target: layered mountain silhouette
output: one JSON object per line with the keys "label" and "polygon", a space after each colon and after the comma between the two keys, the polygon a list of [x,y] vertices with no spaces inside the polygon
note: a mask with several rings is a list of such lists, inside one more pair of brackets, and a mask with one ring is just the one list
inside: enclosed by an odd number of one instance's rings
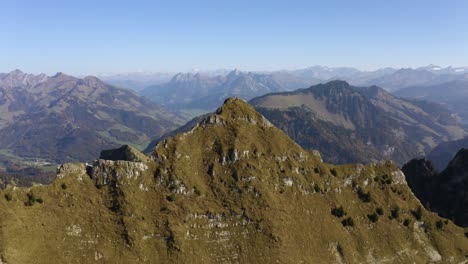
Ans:
{"label": "layered mountain silhouette", "polygon": [[402,164],[415,157],[421,156],[430,151],[440,142],[446,140],[461,138],[464,134],[463,130],[449,111],[439,105],[432,103],[402,99],[394,96],[382,89],[375,86],[369,87],[354,87],[343,81],[333,81],[325,84],[321,84],[292,92],[269,94],[250,100],[251,104],[274,124],[290,136],[304,148],[320,150],[324,159],[329,162],[339,163],[360,162],[366,163],[375,160],[390,159]]}
{"label": "layered mountain silhouette", "polygon": [[362,86],[371,86],[376,85],[383,88],[388,91],[396,91],[407,87],[420,86],[427,86],[436,85],[451,81],[467,81],[468,67],[448,67],[444,68],[433,64],[427,66],[415,68],[403,68],[399,69],[393,68],[384,68],[371,71],[363,71],[349,67],[340,67],[334,68],[319,66],[315,66],[300,70],[290,71],[287,72],[305,79],[314,78],[322,82],[333,80],[345,80],[353,85]]}
{"label": "layered mountain silhouette", "polygon": [[440,171],[447,167],[451,159],[453,159],[458,151],[463,148],[468,149],[468,137],[457,140],[452,141],[448,141],[442,142],[438,145],[427,155],[427,159],[431,161],[435,168]]}
{"label": "layered mountain silhouette", "polygon": [[402,97],[413,98],[425,100],[442,104],[454,112],[457,113],[463,123],[468,124],[468,104],[466,103],[468,100],[468,79],[463,80],[458,80],[425,86],[412,86],[396,91],[395,94]]}
{"label": "layered mountain silhouette", "polygon": [[396,91],[402,89],[406,87],[419,86],[426,86],[439,84],[450,81],[462,79],[466,79],[466,75],[461,75],[450,72],[441,72],[439,73],[432,70],[432,71],[426,68],[420,68],[414,69],[409,68],[405,69],[400,69],[390,74],[381,76],[374,79],[367,80],[363,83],[371,85],[376,85],[384,88],[389,91]]}
{"label": "layered mountain silhouette", "polygon": [[254,97],[268,93],[289,90],[309,85],[308,81],[287,73],[263,74],[235,70],[226,75],[209,76],[209,75],[186,73],[180,73],[174,76],[169,82],[162,84],[148,87],[140,93],[146,97],[170,109],[200,112],[211,112],[228,97],[235,96],[248,100]]}
{"label": "layered mountain silhouette", "polygon": [[27,74],[17,70],[10,73],[0,75],[0,155],[2,160],[46,160],[52,162],[83,161],[96,159],[101,149],[110,148],[125,144],[130,144],[142,148],[153,138],[175,128],[182,122],[181,118],[164,110],[148,100],[142,98],[132,92],[114,87],[104,83],[95,77],[77,78],[61,73],[52,76]]}
{"label": "layered mountain silhouette", "polygon": [[0,209],[0,251],[2,263],[87,263],[92,262],[123,263],[355,263],[387,261],[393,263],[461,262],[465,260],[468,253],[468,241],[462,228],[425,210],[407,186],[404,175],[393,162],[380,162],[367,165],[352,164],[339,166],[323,163],[318,152],[304,150],[242,99],[230,98],[214,114],[210,114],[188,132],[176,135],[159,142],[147,161],[134,149],[126,147],[117,150],[104,152],[103,156],[113,160],[96,160],[92,165],[78,164],[64,164],[52,185],[27,188],[7,188],[1,192]]}
{"label": "layered mountain silhouette", "polygon": [[423,204],[431,210],[437,212],[442,216],[451,219],[460,226],[468,227],[468,149],[460,149],[445,169],[439,173],[434,167],[430,161],[426,159],[414,159],[404,165],[402,169],[406,176],[410,187]]}

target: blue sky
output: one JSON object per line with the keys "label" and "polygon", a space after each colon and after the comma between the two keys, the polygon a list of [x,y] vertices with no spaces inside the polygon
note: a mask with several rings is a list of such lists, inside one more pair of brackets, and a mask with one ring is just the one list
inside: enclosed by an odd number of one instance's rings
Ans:
{"label": "blue sky", "polygon": [[0,72],[7,72],[16,68],[35,73],[44,72],[49,74],[60,71],[72,74],[94,74],[106,72],[152,71],[185,71],[196,68],[200,69],[237,68],[245,70],[263,70],[292,69],[315,65],[340,66],[352,66],[364,69],[373,69],[386,66],[401,67],[421,66],[433,63],[443,66],[452,65],[457,66],[468,65],[468,1],[371,0],[315,1],[242,1],[176,1],[100,1],[96,0],[64,1],[15,1],[2,1],[0,9]]}

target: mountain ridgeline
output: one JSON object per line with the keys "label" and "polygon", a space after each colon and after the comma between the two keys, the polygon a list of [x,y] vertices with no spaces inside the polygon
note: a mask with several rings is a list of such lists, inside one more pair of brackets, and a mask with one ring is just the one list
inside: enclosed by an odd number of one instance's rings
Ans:
{"label": "mountain ridgeline", "polygon": [[403,164],[412,158],[425,155],[441,141],[463,138],[464,132],[451,112],[434,103],[403,99],[394,96],[382,89],[375,86],[367,87],[354,87],[343,81],[330,82],[291,92],[269,94],[252,99],[250,103],[276,126],[281,129],[302,146],[307,149],[318,149],[326,162],[343,163],[357,162],[364,163],[383,159],[394,160],[399,164]]}
{"label": "mountain ridgeline", "polygon": [[131,144],[143,149],[151,139],[175,128],[182,123],[183,119],[164,110],[155,104],[127,90],[120,89],[104,83],[95,77],[77,78],[60,73],[53,76],[27,74],[17,70],[10,73],[0,75],[0,160],[9,162],[16,160],[20,161],[29,160],[33,161],[42,160],[53,162],[85,161],[94,159],[98,156],[101,149],[116,147],[123,144]]}
{"label": "mountain ridgeline", "polygon": [[[236,96],[246,100],[269,93],[289,91],[335,80],[344,80],[355,86],[378,86],[388,91],[397,93],[401,91],[418,87],[422,89],[440,86],[450,88],[468,81],[468,67],[450,67],[444,68],[434,65],[429,65],[425,67],[396,69],[392,68],[384,68],[373,71],[361,71],[355,68],[345,67],[334,68],[319,66],[315,66],[298,70],[288,70],[269,72],[244,72],[236,70],[230,71],[226,70],[210,72],[177,73],[171,80],[162,82],[158,73],[154,73],[152,78],[157,78],[157,83],[139,91],[142,95],[169,109],[180,112],[189,117],[213,111],[224,99],[230,96]],[[446,106],[453,110],[465,119],[466,111],[463,104],[464,100],[459,100]],[[151,75],[145,74],[139,78],[125,81],[130,82],[127,87],[132,88],[130,84],[137,82],[141,79],[151,79]],[[120,83],[122,76],[114,76],[107,79],[113,83]],[[429,101],[445,103],[439,99]],[[426,93],[418,91],[417,96]]]}
{"label": "mountain ridgeline", "polygon": [[174,76],[170,81],[166,83],[148,87],[141,92],[142,95],[172,110],[199,112],[210,112],[216,109],[227,97],[236,96],[247,100],[257,96],[272,92],[276,92],[299,88],[310,84],[307,80],[285,73],[263,74],[248,72],[243,72],[235,70],[226,75],[221,75],[211,76],[202,74],[180,73]]}
{"label": "mountain ridgeline", "polygon": [[394,263],[462,262],[468,253],[468,241],[462,228],[425,210],[407,186],[404,175],[393,162],[380,162],[367,165],[356,164],[334,165],[322,162],[319,152],[304,150],[242,99],[230,98],[214,114],[210,114],[189,131],[159,142],[148,159],[134,149],[126,147],[119,150],[103,152],[103,156],[114,160],[96,160],[92,165],[78,164],[64,164],[60,169],[56,179],[51,185],[28,188],[8,187],[1,191],[0,208],[0,254],[2,262],[14,263],[283,263],[376,263],[384,261]]}
{"label": "mountain ridgeline", "polygon": [[408,98],[415,98],[421,100],[425,100],[442,104],[460,117],[462,123],[468,124],[468,104],[466,103],[468,100],[468,82],[467,78],[462,80],[457,80],[441,83],[432,84],[424,86],[413,86],[401,89],[394,93],[398,96]]}
{"label": "mountain ridgeline", "polygon": [[408,183],[415,194],[426,207],[431,210],[438,213],[442,216],[452,220],[460,226],[468,227],[468,194],[468,149],[460,149],[444,170],[439,173],[433,166],[431,161],[426,159],[414,159],[404,165],[402,169],[407,177]]}
{"label": "mountain ridgeline", "polygon": [[446,168],[449,163],[455,156],[459,150],[463,148],[468,149],[468,137],[464,137],[463,139],[442,142],[438,145],[427,155],[427,159],[431,161],[435,168],[440,171]]}

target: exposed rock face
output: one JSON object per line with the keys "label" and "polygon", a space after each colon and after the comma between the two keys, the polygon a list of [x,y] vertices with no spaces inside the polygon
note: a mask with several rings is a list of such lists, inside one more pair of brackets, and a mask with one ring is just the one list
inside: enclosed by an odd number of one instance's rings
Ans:
{"label": "exposed rock face", "polygon": [[343,81],[333,81],[328,83],[290,92],[269,94],[252,99],[250,103],[276,126],[286,133],[303,147],[307,149],[316,149],[321,152],[325,161],[336,163],[366,163],[382,159],[394,160],[401,165],[415,157],[423,156],[431,150],[441,141],[460,138],[465,134],[450,111],[434,103],[411,101],[393,96],[379,87],[354,87]]}
{"label": "exposed rock face", "polygon": [[[6,263],[256,263],[409,263],[445,262],[456,263],[465,260],[468,253],[468,241],[462,229],[449,222],[439,229],[434,227],[441,218],[424,210],[417,209],[420,205],[407,186],[402,173],[393,162],[378,162],[367,165],[351,164],[338,166],[323,163],[318,153],[304,150],[241,99],[228,99],[217,112],[196,125],[191,131],[160,141],[151,154],[151,160],[143,162],[98,160],[91,165],[63,165],[59,171],[60,176],[51,186],[36,186],[32,188],[8,188],[1,192],[0,207],[0,254]],[[333,209],[343,206],[341,215]],[[382,216],[368,217],[378,211]],[[417,220],[411,210],[419,212]]]}
{"label": "exposed rock face", "polygon": [[413,160],[403,166],[403,170],[407,177],[410,186],[421,201],[424,204],[433,211],[437,212],[442,216],[454,220],[454,222],[462,226],[468,227],[468,149],[461,149],[449,164],[446,169],[439,173],[433,167],[430,161],[424,160]]}
{"label": "exposed rock face", "polygon": [[54,163],[91,161],[96,158],[101,150],[119,146],[124,143],[147,146],[151,139],[175,128],[183,122],[181,118],[164,110],[158,106],[132,92],[114,87],[105,83],[94,77],[77,78],[60,73],[53,76],[25,74],[19,71],[15,71],[0,77],[0,150],[0,166],[3,160],[11,161],[13,156],[19,162],[28,159],[39,159]]}
{"label": "exposed rock face", "polygon": [[101,151],[101,153],[99,159],[110,160],[116,161],[119,160],[128,161],[139,162],[143,162],[147,160],[148,159],[144,154],[132,147],[127,145],[125,145],[117,149],[105,150]]}
{"label": "exposed rock face", "polygon": [[[281,76],[278,74],[260,74],[235,70],[226,75],[213,76],[213,77],[200,74],[180,73],[174,76],[169,82],[149,87],[143,90],[141,94],[170,109],[176,110],[193,111],[198,111],[211,112],[228,97],[232,96],[236,96],[247,100],[267,93],[289,90],[307,86],[311,83],[286,73]],[[280,81],[289,78],[286,82]]]}
{"label": "exposed rock face", "polygon": [[426,159],[413,159],[403,166],[402,169],[406,175],[409,187],[410,187],[415,195],[425,204],[428,199],[427,195],[430,195],[431,189],[432,187],[430,183],[434,180],[435,176],[438,174],[435,168],[433,167],[432,162]]}

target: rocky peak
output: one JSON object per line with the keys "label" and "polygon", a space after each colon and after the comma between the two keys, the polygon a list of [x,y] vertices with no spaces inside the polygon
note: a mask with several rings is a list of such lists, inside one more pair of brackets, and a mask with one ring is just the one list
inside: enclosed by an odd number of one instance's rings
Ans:
{"label": "rocky peak", "polygon": [[363,88],[360,90],[363,91],[368,97],[373,98],[381,96],[383,94],[388,94],[385,90],[375,85],[372,86]]}
{"label": "rocky peak", "polygon": [[123,145],[123,146],[117,149],[105,150],[101,151],[99,159],[116,161],[120,160],[124,161],[141,162],[147,161],[148,158],[142,153],[136,149],[128,145]]}
{"label": "rocky peak", "polygon": [[14,77],[15,76],[23,76],[25,73],[18,69],[16,69],[7,74]]}
{"label": "rocky peak", "polygon": [[462,148],[455,156],[449,164],[448,167],[466,170],[468,170],[468,149]]}
{"label": "rocky peak", "polygon": [[199,74],[185,73],[177,73],[171,80],[171,82],[187,82],[191,81],[200,77],[200,75]]}
{"label": "rocky peak", "polygon": [[346,81],[338,80],[333,80],[335,81],[331,81],[324,84],[319,84],[311,87],[305,90],[305,91],[314,93],[314,94],[322,96],[337,95],[343,95],[343,93],[347,94],[349,93],[353,93],[354,91],[350,85]]}
{"label": "rocky peak", "polygon": [[328,81],[327,85],[333,87],[344,88],[348,88],[350,87],[349,83],[343,80],[334,80],[329,82]]}
{"label": "rocky peak", "polygon": [[[229,98],[220,108],[192,130],[161,141],[155,149],[151,160],[144,162],[124,161],[130,148],[126,147],[103,154],[103,157],[118,160],[97,160],[92,165],[64,166],[59,170],[62,175],[51,186],[35,186],[31,188],[10,188],[0,192],[0,210],[1,216],[0,249],[3,261],[10,263],[32,263],[55,256],[57,263],[94,262],[99,260],[111,263],[155,262],[160,263],[273,263],[378,263],[388,261],[396,263],[460,262],[466,259],[468,244],[462,229],[420,208],[420,203],[408,189],[401,171],[391,162],[378,162],[366,165],[359,164],[333,165],[322,162],[315,152],[305,151],[276,127],[258,126],[261,115],[241,99]],[[304,245],[311,245],[315,250],[304,250]],[[443,223],[443,228],[434,228],[437,222]],[[17,252],[25,245],[29,245],[28,250]],[[414,209],[419,212],[416,217],[411,213]]]}
{"label": "rocky peak", "polygon": [[56,74],[52,76],[52,78],[57,79],[62,79],[71,78],[75,78],[62,72],[57,72]]}
{"label": "rocky peak", "polygon": [[232,70],[232,71],[228,73],[227,78],[230,79],[237,78],[241,75],[243,75],[243,72],[238,70],[239,69],[236,69]]}
{"label": "rocky peak", "polygon": [[9,73],[0,75],[0,87],[9,88],[17,87],[28,88],[32,87],[40,83],[47,81],[48,77],[47,75],[43,74],[36,75],[32,74],[29,74],[25,73],[18,69],[17,69],[15,70],[14,70]]}
{"label": "rocky peak", "polygon": [[406,176],[408,183],[412,190],[421,201],[425,205],[433,211],[438,213],[442,216],[453,220],[459,225],[464,226],[468,226],[468,212],[466,209],[468,205],[468,201],[466,198],[468,194],[466,187],[468,184],[468,149],[461,149],[449,164],[446,169],[439,173],[435,170],[430,161],[425,159],[413,160],[404,165],[402,169]]}
{"label": "rocky peak", "polygon": [[466,149],[462,148],[449,163],[447,167],[441,174],[441,178],[446,178],[444,179],[449,180],[453,183],[459,183],[463,181],[467,181],[468,184],[468,149]]}
{"label": "rocky peak", "polygon": [[437,173],[431,161],[423,158],[424,159],[414,159],[405,164],[402,168],[406,175],[414,175],[415,173],[419,173],[420,177],[426,178],[430,178],[434,176]]}
{"label": "rocky peak", "polygon": [[87,86],[100,88],[106,86],[106,83],[105,83],[101,80],[98,78],[94,76],[88,76],[82,79]]}
{"label": "rocky peak", "polygon": [[428,190],[432,187],[428,183],[434,180],[437,176],[437,172],[434,168],[430,160],[424,159],[413,159],[407,163],[401,168],[406,177],[408,184],[412,190],[420,200],[424,203],[428,200]]}
{"label": "rocky peak", "polygon": [[217,109],[216,114],[228,118],[236,119],[243,118],[262,118],[263,116],[259,113],[251,106],[247,102],[240,98],[236,97],[232,97],[225,100],[225,101],[221,107]]}

